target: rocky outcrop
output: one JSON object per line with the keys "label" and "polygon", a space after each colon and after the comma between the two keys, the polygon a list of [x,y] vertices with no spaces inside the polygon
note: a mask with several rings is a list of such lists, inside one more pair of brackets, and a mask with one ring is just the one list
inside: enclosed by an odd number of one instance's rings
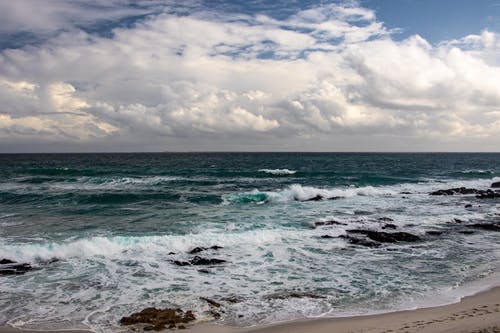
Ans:
{"label": "rocky outcrop", "polygon": [[392,233],[375,231],[369,230],[355,229],[353,230],[347,230],[348,233],[353,234],[359,234],[366,235],[370,239],[377,242],[384,243],[410,242],[420,241],[420,237],[406,232],[394,232]]}
{"label": "rocky outcrop", "polygon": [[473,224],[466,226],[470,228],[485,230],[488,231],[500,231],[500,223],[475,223],[477,224]]}
{"label": "rocky outcrop", "polygon": [[16,263],[15,261],[8,259],[4,258],[0,260],[0,265],[12,264]]}
{"label": "rocky outcrop", "polygon": [[455,188],[443,190],[439,190],[429,193],[431,195],[457,195],[455,194],[466,195],[475,194],[476,198],[483,199],[500,198],[500,191],[496,190],[494,191],[490,189],[486,190],[481,190],[470,188],[461,187],[459,188]]}
{"label": "rocky outcrop", "polygon": [[326,221],[318,221],[314,223],[314,225],[315,227],[322,226],[341,225],[345,226],[348,224],[346,223],[341,222],[334,220],[330,220]]}
{"label": "rocky outcrop", "polygon": [[477,195],[476,194],[476,198],[481,199],[487,199],[500,198],[500,191],[493,191],[488,189],[488,190],[482,192]]}
{"label": "rocky outcrop", "polygon": [[18,263],[15,261],[8,259],[4,258],[0,260],[0,276],[17,275],[22,275],[29,271],[33,270],[33,267],[28,263]]}
{"label": "rocky outcrop", "polygon": [[195,320],[196,319],[192,311],[187,311],[185,312],[180,309],[173,309],[169,308],[165,309],[159,309],[152,307],[142,310],[141,312],[135,313],[127,317],[122,317],[120,320],[120,324],[130,326],[128,325],[147,324],[144,328],[145,331],[150,330],[159,331],[168,328],[172,329],[175,328],[181,328],[182,324],[186,324]]}
{"label": "rocky outcrop", "polygon": [[195,257],[188,261],[182,261],[176,260],[172,261],[175,265],[179,266],[200,265],[216,265],[221,264],[226,262],[226,260],[214,258],[205,258],[197,256],[195,256]]}
{"label": "rocky outcrop", "polygon": [[397,229],[397,226],[393,224],[389,223],[385,224],[383,227],[382,225],[382,229]]}
{"label": "rocky outcrop", "polygon": [[493,188],[500,188],[500,181],[498,182],[496,182],[492,183],[490,187]]}
{"label": "rocky outcrop", "polygon": [[307,292],[283,292],[281,293],[277,293],[266,296],[267,299],[281,300],[293,298],[304,298],[318,299],[322,299],[326,298],[323,296]]}
{"label": "rocky outcrop", "polygon": [[218,250],[223,248],[222,246],[214,245],[215,246],[207,247],[196,247],[189,251],[188,253],[191,254],[195,254],[203,251],[210,250]]}
{"label": "rocky outcrop", "polygon": [[210,305],[218,308],[221,307],[221,304],[211,299],[204,297],[200,297],[200,299],[206,302]]}
{"label": "rocky outcrop", "polygon": [[355,237],[353,237],[349,235],[342,235],[338,237],[342,239],[343,239],[354,245],[358,245],[362,246],[375,248],[381,246],[381,244],[377,242],[375,242],[361,238]]}
{"label": "rocky outcrop", "polygon": [[430,195],[448,195],[463,194],[461,195],[470,194],[479,194],[483,191],[471,188],[459,187],[461,188],[455,188],[443,190],[438,190],[430,193]]}

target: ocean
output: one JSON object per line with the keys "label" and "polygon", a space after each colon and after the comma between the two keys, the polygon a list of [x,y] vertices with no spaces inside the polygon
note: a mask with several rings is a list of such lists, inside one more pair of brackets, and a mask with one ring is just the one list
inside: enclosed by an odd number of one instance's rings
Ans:
{"label": "ocean", "polygon": [[[484,191],[500,179],[500,154],[464,153],[149,153],[110,154],[36,154],[0,155],[0,258],[27,264],[30,269],[0,276],[0,323],[22,328],[51,329],[81,328],[99,332],[121,331],[120,318],[149,306],[179,308],[192,311],[199,320],[214,320],[213,307],[203,297],[221,303],[215,323],[243,327],[303,318],[368,314],[448,303],[500,283],[500,198],[478,198],[477,193],[446,195],[429,195],[434,191],[463,187]],[[391,238],[395,232],[413,236],[398,241]]]}

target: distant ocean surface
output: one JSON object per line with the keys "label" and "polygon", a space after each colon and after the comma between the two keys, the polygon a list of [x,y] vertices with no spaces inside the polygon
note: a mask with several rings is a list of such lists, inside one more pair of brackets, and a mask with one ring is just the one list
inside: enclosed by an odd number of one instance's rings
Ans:
{"label": "distant ocean surface", "polygon": [[[200,295],[221,303],[219,322],[226,325],[248,326],[307,317],[366,314],[454,302],[462,296],[500,283],[500,233],[493,228],[474,228],[478,224],[500,223],[500,199],[478,199],[475,194],[429,195],[432,191],[461,187],[485,190],[500,179],[500,154],[238,153],[140,153],[134,154],[52,154],[0,155],[0,257],[31,265],[32,269],[23,274],[0,276],[0,323],[23,328],[50,329],[80,328],[103,332],[121,330],[118,319],[149,306],[180,308],[193,311],[198,319],[211,319],[210,306]],[[421,239],[410,242],[378,242],[366,237],[366,230],[389,233],[405,231]],[[201,262],[218,259],[224,262]]]}

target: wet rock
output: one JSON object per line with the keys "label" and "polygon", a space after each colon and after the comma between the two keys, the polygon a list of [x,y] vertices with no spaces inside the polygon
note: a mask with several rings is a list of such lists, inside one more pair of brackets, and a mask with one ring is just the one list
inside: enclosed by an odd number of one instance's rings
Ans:
{"label": "wet rock", "polygon": [[377,242],[384,243],[409,242],[415,242],[420,240],[420,237],[406,232],[393,232],[395,233],[382,232],[367,230],[356,229],[352,230],[348,230],[347,232],[355,234],[361,234],[365,235],[372,240]]}
{"label": "wet rock", "polygon": [[500,223],[478,223],[474,224],[468,225],[466,226],[470,228],[485,230],[488,231],[500,231]]}
{"label": "wet rock", "polygon": [[226,262],[226,260],[219,259],[215,258],[205,258],[197,256],[195,256],[195,257],[188,261],[183,261],[175,260],[171,262],[178,266],[201,265],[214,265],[221,264]]}
{"label": "wet rock", "polygon": [[463,207],[467,209],[469,208],[472,208],[472,204],[467,204]]}
{"label": "wet rock", "polygon": [[206,274],[210,274],[211,273],[210,270],[206,269],[199,269],[198,272]]}
{"label": "wet rock", "polygon": [[382,229],[397,229],[397,226],[393,224],[388,223],[383,226],[382,225]]}
{"label": "wet rock", "polygon": [[370,241],[365,239],[354,237],[347,235],[342,235],[338,238],[344,239],[350,243],[351,244],[356,245],[360,245],[362,246],[375,248],[381,246],[381,244],[377,242]]}
{"label": "wet rock", "polygon": [[266,296],[267,299],[284,300],[284,299],[297,298],[304,298],[319,299],[323,299],[327,297],[319,295],[313,293],[305,292],[284,292],[282,293],[277,293]]}
{"label": "wet rock", "polygon": [[324,199],[325,198],[321,195],[317,195],[313,197],[308,199],[302,200],[303,201],[320,201]]}
{"label": "wet rock", "polygon": [[426,234],[428,235],[435,236],[439,236],[443,234],[445,232],[439,231],[427,231]]}
{"label": "wet rock", "polygon": [[192,265],[214,265],[221,264],[226,262],[226,260],[225,260],[214,258],[209,259],[196,256],[190,261]]}
{"label": "wet rock", "polygon": [[395,221],[391,218],[387,217],[382,217],[378,218],[379,221],[386,222],[391,222]]}
{"label": "wet rock", "polygon": [[500,188],[500,181],[498,182],[496,182],[492,183],[490,187],[493,188]]}
{"label": "wet rock", "polygon": [[33,268],[30,264],[26,263],[19,264],[14,262],[15,263],[6,264],[2,264],[2,266],[0,266],[0,275],[4,276],[13,275],[22,275],[29,271],[31,271]]}
{"label": "wet rock", "polygon": [[228,297],[222,298],[223,301],[234,304],[243,302],[243,299],[237,296],[230,296]]}
{"label": "wet rock", "polygon": [[338,225],[342,225],[344,226],[348,224],[346,223],[341,222],[334,220],[330,220],[326,221],[318,221],[313,224],[316,226],[325,226]]}
{"label": "wet rock", "polygon": [[474,231],[470,230],[460,230],[462,231],[458,231],[458,233],[469,235],[470,234],[474,234]]}
{"label": "wet rock", "polygon": [[218,308],[221,307],[221,304],[211,299],[203,297],[200,297],[201,300],[205,301],[209,304],[213,306]]}
{"label": "wet rock", "polygon": [[325,239],[331,239],[336,237],[329,235],[323,235],[321,236],[320,237],[320,238]]}
{"label": "wet rock", "polygon": [[190,254],[194,254],[207,250],[211,249],[214,250],[218,250],[223,248],[222,246],[214,245],[215,246],[207,247],[196,247],[189,251],[188,253]]}
{"label": "wet rock", "polygon": [[212,310],[211,310],[208,312],[215,320],[220,319],[221,315],[219,312]]}
{"label": "wet rock", "polygon": [[476,198],[481,199],[487,199],[500,198],[500,192],[498,191],[493,191],[488,189],[488,190],[478,194],[477,196],[476,194]]}
{"label": "wet rock", "polygon": [[13,264],[17,262],[9,259],[4,258],[0,260],[0,264],[2,265],[9,264]]}
{"label": "wet rock", "polygon": [[469,188],[461,187],[459,188],[455,188],[443,190],[438,190],[430,193],[430,195],[451,195],[460,194],[464,195],[469,194],[480,194],[485,191]]}
{"label": "wet rock", "polygon": [[453,221],[455,223],[459,223],[459,224],[463,222],[463,221],[457,218],[454,218]]}
{"label": "wet rock", "polygon": [[178,266],[190,266],[191,264],[190,262],[184,261],[175,260],[171,262]]}
{"label": "wet rock", "polygon": [[402,191],[404,192],[400,192],[400,194],[404,195],[408,195],[413,193],[406,191]]}
{"label": "wet rock", "polygon": [[167,328],[175,328],[177,324],[185,324],[195,320],[196,319],[192,311],[187,311],[185,312],[180,309],[173,309],[169,308],[165,309],[157,309],[153,307],[142,310],[141,312],[135,313],[127,317],[122,317],[119,324],[129,326],[129,325],[146,324],[150,324],[144,327],[144,330],[152,330],[159,331]]}

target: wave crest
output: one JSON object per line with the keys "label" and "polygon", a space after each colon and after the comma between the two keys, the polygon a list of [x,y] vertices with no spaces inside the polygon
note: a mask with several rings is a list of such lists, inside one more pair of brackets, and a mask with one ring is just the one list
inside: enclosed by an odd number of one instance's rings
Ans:
{"label": "wave crest", "polygon": [[341,198],[347,198],[357,196],[393,195],[397,194],[398,192],[389,188],[378,188],[370,186],[355,188],[351,188],[325,189],[307,186],[303,186],[299,184],[294,184],[282,190],[276,191],[271,191],[263,192],[255,189],[254,191],[227,195],[223,197],[225,203],[237,204],[252,203],[262,204],[268,202],[310,201],[311,200],[325,200]]}
{"label": "wave crest", "polygon": [[275,175],[292,175],[296,173],[297,172],[296,170],[282,169],[261,169],[257,170],[260,172],[264,172],[268,174]]}

